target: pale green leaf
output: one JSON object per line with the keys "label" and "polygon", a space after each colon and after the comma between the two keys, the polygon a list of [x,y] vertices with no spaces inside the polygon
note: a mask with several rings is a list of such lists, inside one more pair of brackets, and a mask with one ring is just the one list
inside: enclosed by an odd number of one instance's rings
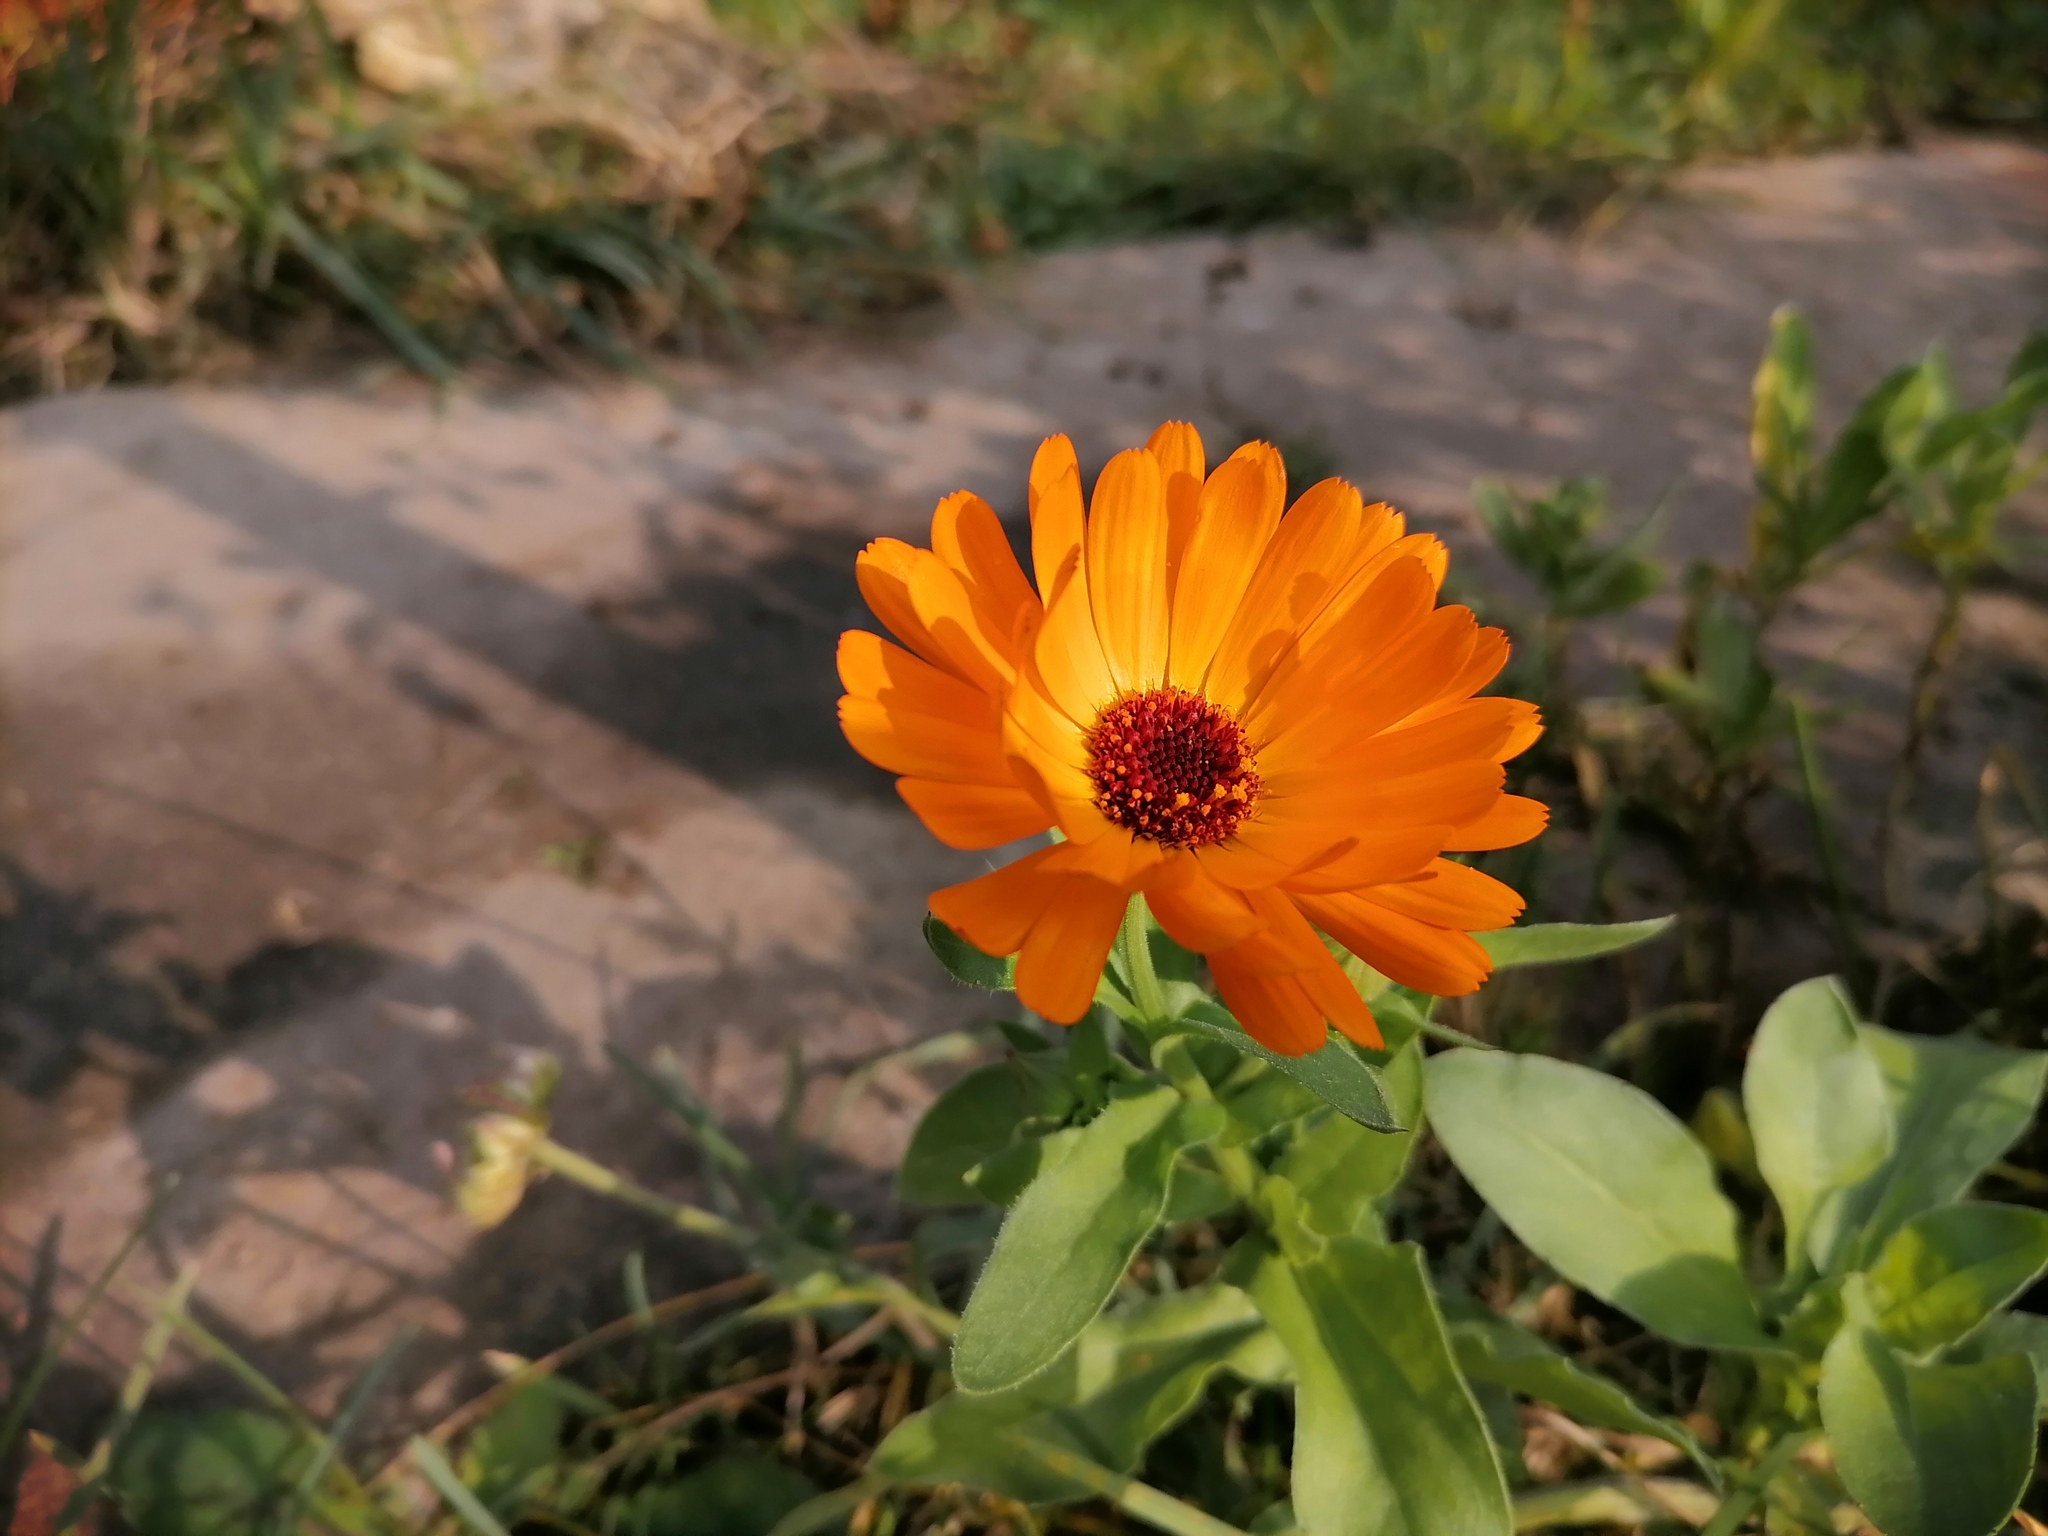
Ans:
{"label": "pale green leaf", "polygon": [[965,1392],[991,1392],[1010,1387],[1048,1367],[1101,1310],[1141,1244],[1164,1215],[1173,1161],[1183,1149],[1217,1136],[1226,1117],[1220,1105],[1188,1102],[1170,1088],[1117,1089],[1099,1117],[1077,1131],[1065,1156],[1034,1179],[1012,1206],[965,1312],[954,1344],[954,1379]]}
{"label": "pale green leaf", "polygon": [[1821,1413],[1831,1440],[1835,1466],[1848,1490],[1885,1536],[1992,1536],[2002,1529],[2029,1483],[2034,1463],[2037,1387],[2033,1368],[2024,1356],[2009,1355],[1970,1365],[1916,1365],[1903,1358],[1874,1330],[1853,1323],[1839,1332],[1825,1355],[1820,1386]]}
{"label": "pale green leaf", "polygon": [[1357,1237],[1332,1240],[1314,1260],[1293,1264],[1272,1248],[1244,1255],[1246,1288],[1293,1360],[1297,1377],[1292,1496],[1296,1519],[1317,1536],[1505,1536],[1512,1528],[1505,1482],[1480,1410],[1455,1364],[1418,1247],[1411,1244],[1388,1246]]}
{"label": "pale green leaf", "polygon": [[1476,933],[1472,936],[1490,956],[1495,970],[1581,961],[1625,951],[1652,940],[1670,928],[1675,919],[1668,917],[1610,924],[1542,923]]}
{"label": "pale green leaf", "polygon": [[1961,1203],[1928,1210],[1893,1234],[1865,1278],[1879,1331],[1899,1348],[1918,1354],[1958,1341],[2027,1288],[2048,1266],[2048,1213],[2017,1206],[1988,1203]]}
{"label": "pale green leaf", "polygon": [[1348,1043],[1333,1033],[1322,1047],[1303,1056],[1288,1057],[1272,1051],[1252,1038],[1224,1008],[1205,999],[1171,1022],[1170,1029],[1222,1042],[1243,1053],[1262,1060],[1360,1124],[1380,1132],[1395,1133],[1403,1128],[1388,1106],[1378,1072]]}
{"label": "pale green leaf", "polygon": [[1827,1201],[1815,1217],[1810,1249],[1823,1272],[1834,1274],[1864,1267],[1899,1226],[1924,1211],[1960,1198],[2028,1127],[2042,1092],[2048,1054],[2005,1049],[1970,1038],[1911,1036],[1864,1024],[1858,1034],[1883,1073],[1894,1124],[1893,1149],[1883,1165],[1856,1186]]}
{"label": "pale green leaf", "polygon": [[2022,1355],[2030,1361],[2035,1372],[2043,1413],[2048,1416],[2048,1316],[2019,1312],[2004,1312],[1993,1316],[1960,1344],[1946,1352],[1944,1363],[1972,1364],[2006,1355]]}
{"label": "pale green leaf", "polygon": [[1712,1478],[1719,1479],[1719,1469],[1693,1435],[1682,1425],[1647,1411],[1619,1386],[1565,1356],[1542,1339],[1505,1318],[1475,1308],[1452,1315],[1450,1333],[1457,1361],[1469,1381],[1495,1384],[1521,1396],[1549,1403],[1579,1423],[1660,1439],[1681,1450]]}
{"label": "pale green leaf", "polygon": [[927,914],[923,924],[923,933],[928,947],[952,977],[963,984],[987,991],[1008,991],[1014,988],[1015,956],[990,956],[977,949],[934,916]]}
{"label": "pale green leaf", "polygon": [[[1370,1205],[1397,1185],[1413,1148],[1415,1131],[1387,1134],[1369,1130],[1333,1111],[1300,1127],[1273,1167],[1275,1175],[1291,1184],[1300,1196],[1302,1217],[1313,1229],[1329,1237],[1357,1233]],[[1419,1127],[1422,1105],[1422,1058],[1419,1046],[1411,1041],[1393,1056],[1383,1070],[1382,1082],[1394,1114],[1405,1124]]]}
{"label": "pale green leaf", "polygon": [[1775,1349],[1758,1324],[1754,1301],[1739,1268],[1735,1211],[1719,1190],[1706,1151],[1669,1112],[1640,1090],[1590,1069],[1544,1057],[1458,1049],[1430,1058],[1425,1074],[1427,1115],[1460,1170],[1520,1239],[1568,1279],[1680,1344],[1736,1349]]}
{"label": "pale green leaf", "polygon": [[1113,1473],[1131,1472],[1148,1444],[1192,1408],[1206,1383],[1222,1369],[1261,1383],[1279,1381],[1287,1364],[1284,1353],[1242,1291],[1214,1283],[1151,1301],[1118,1316],[1098,1318],[1051,1368],[1007,1391],[987,1394],[951,1393],[902,1423],[884,1440],[869,1463],[869,1471],[898,1483],[929,1485],[964,1483],[1031,1504],[1088,1497],[1091,1489],[1056,1472],[1018,1446],[1010,1431],[1081,1454]]}
{"label": "pale green leaf", "polygon": [[1776,1197],[1785,1220],[1788,1268],[1803,1254],[1810,1216],[1823,1198],[1866,1177],[1882,1163],[1891,1149],[1892,1125],[1883,1076],[1857,1035],[1855,1009],[1837,980],[1818,977],[1790,988],[1767,1009],[1750,1049],[1743,1080],[1743,1096],[1758,1169]]}
{"label": "pale green leaf", "polygon": [[916,1126],[898,1174],[899,1196],[909,1202],[936,1205],[973,1202],[979,1195],[961,1180],[969,1170],[1008,1145],[1020,1121],[1043,1110],[1041,1079],[1020,1062],[1003,1061],[970,1071],[932,1103]]}

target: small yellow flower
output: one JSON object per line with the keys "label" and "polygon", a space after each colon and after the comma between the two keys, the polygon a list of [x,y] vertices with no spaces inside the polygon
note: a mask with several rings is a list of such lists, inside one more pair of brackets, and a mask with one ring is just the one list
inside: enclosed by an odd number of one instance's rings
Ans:
{"label": "small yellow flower", "polygon": [[1309,488],[1284,516],[1285,469],[1271,445],[1248,443],[1207,476],[1194,429],[1172,422],[1104,467],[1085,513],[1076,455],[1064,435],[1042,443],[1029,475],[1033,590],[989,505],[964,491],[938,504],[928,549],[877,539],[857,561],[862,595],[902,646],[858,630],[840,638],[841,726],[861,755],[898,775],[900,794],[934,835],[957,849],[987,848],[1057,828],[1066,839],[931,897],[932,913],[983,952],[1017,955],[1017,994],[1044,1017],[1070,1023],[1087,1011],[1130,895],[1140,891],[1169,935],[1206,958],[1220,994],[1250,1034],[1274,1050],[1299,1055],[1324,1043],[1327,1022],[1366,1046],[1381,1043],[1370,1011],[1317,934],[1318,929],[1396,981],[1439,996],[1469,993],[1491,969],[1471,932],[1508,926],[1524,908],[1513,889],[1441,854],[1506,847],[1534,838],[1548,818],[1540,802],[1503,793],[1503,765],[1541,734],[1534,705],[1476,694],[1507,660],[1506,636],[1436,598],[1448,559],[1443,545],[1335,478]]}

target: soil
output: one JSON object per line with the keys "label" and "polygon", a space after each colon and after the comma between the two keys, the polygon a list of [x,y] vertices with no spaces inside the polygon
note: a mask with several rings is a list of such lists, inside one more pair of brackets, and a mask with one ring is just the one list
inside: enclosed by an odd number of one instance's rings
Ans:
{"label": "soil", "polygon": [[[835,635],[862,620],[851,559],[875,535],[920,536],[935,498],[964,484],[1016,519],[1034,443],[1064,429],[1095,464],[1169,417],[1195,420],[1218,458],[1244,436],[1271,436],[1299,467],[1344,474],[1450,540],[1469,586],[1515,593],[1478,541],[1468,487],[1481,474],[1528,485],[1598,470],[1628,514],[1670,497],[1669,558],[1737,554],[1743,535],[1748,381],[1774,306],[1795,301],[1815,324],[1829,423],[1890,367],[1941,341],[1971,392],[1990,388],[2023,333],[2048,319],[2048,152],[1992,140],[1698,170],[1597,234],[1385,228],[1363,243],[1289,232],[1068,252],[963,287],[956,311],[885,337],[785,339],[748,367],[679,366],[650,383],[470,389],[439,399],[385,366],[313,385],[137,390],[44,400],[0,416],[0,857],[0,1264],[20,1274],[46,1221],[61,1214],[66,1275],[91,1275],[170,1174],[179,1177],[68,1390],[88,1401],[138,1333],[142,1294],[188,1258],[202,1262],[198,1315],[319,1407],[408,1320],[424,1329],[403,1372],[410,1416],[432,1416],[468,1387],[480,1348],[520,1347],[613,1304],[613,1257],[636,1245],[678,1286],[726,1262],[553,1181],[498,1230],[474,1233],[450,1207],[440,1155],[509,1051],[540,1046],[562,1057],[561,1138],[664,1189],[691,1189],[691,1154],[606,1058],[672,1048],[704,1095],[766,1150],[792,1047],[810,1065],[813,1126],[850,1064],[989,1015],[988,1000],[948,983],[917,935],[926,893],[1001,859],[938,847],[836,733]],[[2048,755],[2048,588],[2036,565],[1972,598],[1965,660],[1914,852],[1930,912],[1964,920],[1975,774],[1991,746]],[[1827,736],[1862,875],[1906,674],[1934,613],[1930,586],[1882,556],[1843,567],[1788,616],[1785,658],[1850,703]],[[878,1230],[892,1223],[885,1175],[930,1087],[902,1071],[884,1074],[818,1167],[822,1190]],[[1582,658],[1594,673],[1662,640],[1676,612],[1669,593]],[[1797,945],[1757,954],[1756,987],[1810,963]]]}

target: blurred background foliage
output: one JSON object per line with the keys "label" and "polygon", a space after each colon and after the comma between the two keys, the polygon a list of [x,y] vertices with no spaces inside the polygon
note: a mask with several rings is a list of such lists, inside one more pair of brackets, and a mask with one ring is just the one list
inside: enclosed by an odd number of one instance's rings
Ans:
{"label": "blurred background foliage", "polygon": [[[378,335],[413,367],[439,377],[477,359],[633,364],[654,349],[729,348],[778,317],[852,319],[933,299],[948,271],[1013,250],[1185,230],[1296,222],[1363,239],[1374,221],[1424,214],[1555,220],[1605,219],[1687,160],[1863,141],[1903,142],[1930,123],[2037,128],[2048,115],[2048,0],[732,0],[586,0],[561,4],[546,69],[508,78],[459,28],[439,51],[369,0],[13,0],[0,17],[0,388],[13,395],[121,379],[202,374]],[[483,1],[413,10],[501,21]]]}

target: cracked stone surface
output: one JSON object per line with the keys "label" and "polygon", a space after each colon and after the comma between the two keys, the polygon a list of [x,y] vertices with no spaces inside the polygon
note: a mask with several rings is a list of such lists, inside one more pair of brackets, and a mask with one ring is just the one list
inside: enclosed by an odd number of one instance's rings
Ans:
{"label": "cracked stone surface", "polygon": [[[36,402],[0,416],[0,843],[10,904],[0,925],[0,1264],[19,1273],[48,1216],[63,1214],[66,1274],[88,1276],[145,1208],[152,1179],[181,1178],[92,1340],[101,1368],[134,1343],[139,1292],[196,1257],[199,1315],[311,1403],[325,1403],[405,1320],[424,1328],[403,1375],[415,1416],[447,1407],[481,1348],[537,1337],[593,1305],[631,1245],[680,1285],[716,1261],[553,1181],[500,1230],[476,1235],[451,1211],[436,1154],[509,1049],[544,1046],[564,1059],[561,1138],[664,1189],[689,1189],[691,1156],[611,1069],[605,1050],[674,1049],[704,1094],[763,1146],[793,1044],[814,1068],[813,1125],[846,1067],[986,1013],[929,962],[916,931],[926,892],[1000,859],[939,848],[837,736],[831,656],[837,630],[861,620],[851,558],[874,535],[919,536],[937,496],[965,484],[1016,517],[1036,439],[1066,429],[1092,464],[1173,416],[1195,420],[1219,457],[1252,434],[1351,478],[1450,539],[1475,585],[1507,586],[1477,546],[1468,489],[1477,474],[1530,484],[1597,469],[1629,512],[1669,495],[1671,559],[1740,549],[1748,380],[1774,305],[1799,302],[1815,323],[1829,420],[1889,368],[1939,339],[1978,392],[2048,309],[2048,153],[1991,141],[1949,141],[1910,155],[1853,154],[1702,170],[1598,236],[1389,229],[1361,249],[1289,232],[1068,253],[994,275],[950,314],[882,339],[796,338],[747,368],[677,367],[668,390],[629,383],[431,396],[386,371],[312,385],[119,391]],[[1787,618],[1788,660],[1829,669],[1853,709],[1828,738],[1852,821],[1880,794],[1902,686],[1935,596],[1913,571],[1881,557],[1842,568]],[[1994,744],[2048,756],[2044,586],[2019,578],[1972,600],[1967,661],[1920,858],[1930,902],[1962,900],[1975,767]],[[878,1227],[890,1222],[884,1177],[929,1086],[886,1073],[820,1165],[821,1188]],[[1669,630],[1669,594],[1596,647],[1611,661]]]}

